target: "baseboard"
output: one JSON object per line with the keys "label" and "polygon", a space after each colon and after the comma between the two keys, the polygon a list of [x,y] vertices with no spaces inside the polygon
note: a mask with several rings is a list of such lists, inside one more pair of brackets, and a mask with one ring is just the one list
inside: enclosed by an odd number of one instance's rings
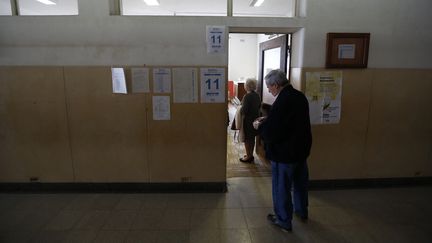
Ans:
{"label": "baseboard", "polygon": [[[28,183],[0,183],[0,192],[60,192],[65,193],[69,192],[110,193],[174,193],[222,193],[227,192],[227,182],[179,183],[52,183],[30,182]],[[309,183],[309,190],[328,190],[345,189],[368,188],[400,187],[413,186],[427,186],[432,185],[432,177],[407,177],[402,178],[381,178],[359,179],[346,179],[324,180],[311,180]]]}
{"label": "baseboard", "polygon": [[132,193],[221,193],[227,191],[227,182],[193,183],[49,183],[31,182],[29,183],[0,183],[0,192],[82,192],[97,193],[102,192],[111,193],[125,193],[123,192]]}
{"label": "baseboard", "polygon": [[346,179],[324,180],[311,180],[309,183],[309,190],[345,189],[366,188],[375,188],[396,187],[417,186],[432,185],[432,177],[405,177],[401,178],[378,178],[356,179]]}

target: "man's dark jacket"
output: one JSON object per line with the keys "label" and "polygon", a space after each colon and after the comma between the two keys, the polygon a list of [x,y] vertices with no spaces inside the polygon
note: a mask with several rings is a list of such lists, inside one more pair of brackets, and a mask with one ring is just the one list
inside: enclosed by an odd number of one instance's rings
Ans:
{"label": "man's dark jacket", "polygon": [[267,119],[259,126],[259,132],[264,142],[265,146],[266,156],[269,160],[280,163],[291,163],[304,162],[309,155],[312,143],[312,139],[310,122],[308,101],[303,93],[295,89],[289,84],[281,90],[273,104]]}

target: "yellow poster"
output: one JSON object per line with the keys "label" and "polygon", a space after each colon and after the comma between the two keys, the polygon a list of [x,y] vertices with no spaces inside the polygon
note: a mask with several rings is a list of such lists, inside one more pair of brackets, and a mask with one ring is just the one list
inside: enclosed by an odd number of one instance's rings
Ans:
{"label": "yellow poster", "polygon": [[327,71],[323,72],[306,72],[306,90],[305,94],[309,102],[310,116],[312,124],[332,124],[339,123],[340,119],[341,109],[342,76],[342,71]]}

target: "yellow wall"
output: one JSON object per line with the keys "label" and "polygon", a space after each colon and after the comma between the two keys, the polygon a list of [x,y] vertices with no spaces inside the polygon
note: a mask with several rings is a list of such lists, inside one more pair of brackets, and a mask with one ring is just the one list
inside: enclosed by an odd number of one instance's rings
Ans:
{"label": "yellow wall", "polygon": [[[215,104],[171,104],[171,121],[153,121],[152,116],[151,94],[140,94],[112,95],[110,67],[0,67],[0,182],[26,182],[31,177],[38,177],[41,182],[220,182],[226,181],[226,130],[227,108],[225,103]],[[331,125],[313,125],[314,143],[309,161],[311,179],[388,178],[401,177],[432,176],[432,70],[398,69],[343,69],[342,111],[340,124]],[[292,69],[293,86],[300,88],[304,87],[306,72],[326,70],[317,68]]]}
{"label": "yellow wall", "polygon": [[[426,176],[432,176],[432,70],[400,69],[343,69],[343,78],[341,120],[339,124],[331,125],[313,125],[313,144],[312,153],[309,160],[311,179],[383,178]],[[294,86],[305,88],[305,72],[322,71],[326,69],[312,68],[304,68],[293,72],[302,74],[294,77]]]}
{"label": "yellow wall", "polygon": [[152,116],[151,94],[136,94],[120,95],[112,94],[110,67],[1,67],[0,75],[0,182],[26,182],[31,177],[38,177],[41,182],[178,182],[182,181],[199,182],[224,182],[226,178],[226,122],[227,116],[226,103],[208,104],[171,104],[171,121],[153,121]]}

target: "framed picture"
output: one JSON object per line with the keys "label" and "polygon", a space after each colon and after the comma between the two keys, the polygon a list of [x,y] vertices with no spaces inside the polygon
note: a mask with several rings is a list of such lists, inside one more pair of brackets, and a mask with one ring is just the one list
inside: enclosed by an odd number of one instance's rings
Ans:
{"label": "framed picture", "polygon": [[368,56],[370,33],[328,33],[327,36],[326,63],[326,68],[367,68]]}

